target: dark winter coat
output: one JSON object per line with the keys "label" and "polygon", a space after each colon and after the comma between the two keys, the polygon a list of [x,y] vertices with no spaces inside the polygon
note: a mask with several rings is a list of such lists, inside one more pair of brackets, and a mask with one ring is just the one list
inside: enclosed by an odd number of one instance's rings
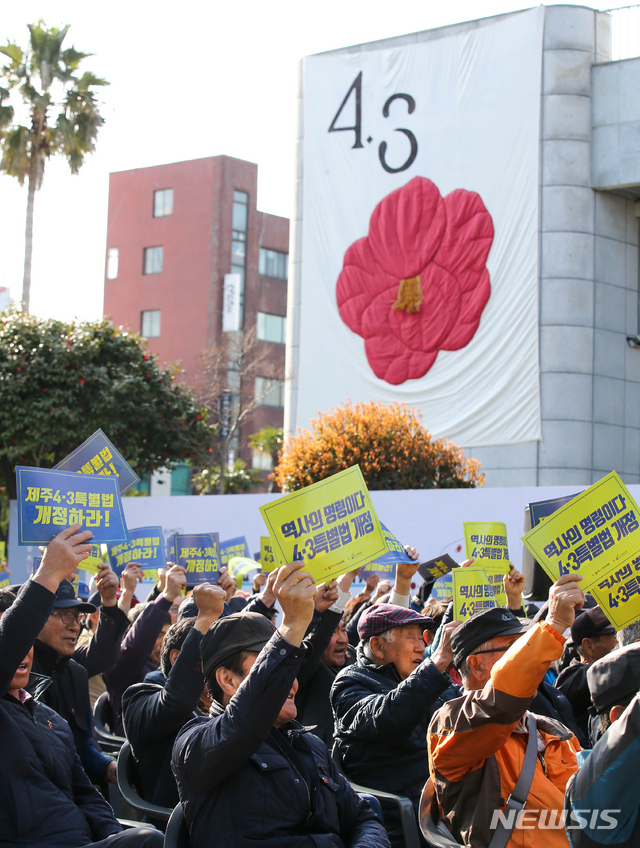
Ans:
{"label": "dark winter coat", "polygon": [[148,682],[135,685],[126,690],[122,700],[124,727],[136,762],[142,796],[147,800],[158,805],[173,808],[179,801],[178,792],[171,768],[171,753],[176,736],[183,725],[192,719],[204,687],[204,678],[200,669],[200,645],[203,635],[193,628],[188,634],[163,686]]}
{"label": "dark winter coat", "polygon": [[357,650],[357,662],[341,671],[335,679],[331,692],[331,702],[335,719],[336,744],[346,776],[358,784],[408,797],[416,805],[429,774],[428,769],[426,733],[432,715],[445,702],[460,695],[462,689],[451,682],[448,674],[440,672],[430,660],[425,661],[403,682],[392,664],[380,666],[369,661],[360,646]]}
{"label": "dark winter coat", "polygon": [[72,734],[68,725],[57,713],[31,698],[22,703],[8,693],[8,688],[19,664],[29,652],[51,611],[54,595],[42,586],[29,580],[23,587],[16,602],[0,618],[0,748],[0,842],[4,845],[28,845],[37,848],[76,848],[105,838],[122,830],[108,805],[91,784],[76,753]]}
{"label": "dark winter coat", "polygon": [[289,644],[276,632],[261,652],[248,675],[226,709],[215,702],[210,717],[195,718],[179,732],[174,746],[172,763],[189,829],[192,848],[209,848],[214,837],[216,848],[252,848],[258,843],[264,848],[388,848],[388,841],[381,824],[367,802],[358,797],[337,770],[325,745],[295,721],[275,730],[274,724],[292,686],[305,652]]}

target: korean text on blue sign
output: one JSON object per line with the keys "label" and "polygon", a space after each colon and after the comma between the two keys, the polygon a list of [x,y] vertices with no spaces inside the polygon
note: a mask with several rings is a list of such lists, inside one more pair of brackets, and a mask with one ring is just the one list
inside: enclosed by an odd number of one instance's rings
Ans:
{"label": "korean text on blue sign", "polygon": [[108,551],[111,567],[119,576],[130,562],[139,563],[144,571],[155,570],[166,567],[166,560],[162,527],[158,526],[129,529],[129,541],[108,546]]}
{"label": "korean text on blue sign", "polygon": [[122,495],[136,484],[140,479],[106,436],[100,428],[93,435],[55,466],[55,470],[62,470],[85,474],[94,474],[110,476],[115,476],[118,480],[119,489]]}
{"label": "korean text on blue sign", "polygon": [[377,575],[382,579],[386,579],[391,580],[395,579],[396,564],[401,563],[412,563],[411,559],[406,553],[404,547],[394,534],[381,522],[380,524],[388,550],[389,551],[361,568],[359,575],[363,580],[373,575]]}
{"label": "korean text on blue sign", "polygon": [[77,474],[58,470],[18,466],[16,470],[18,510],[18,545],[47,544],[64,528],[74,524],[80,524],[83,530],[91,530],[93,543],[127,541],[127,530],[116,477]]}
{"label": "korean text on blue sign", "polygon": [[220,567],[219,548],[219,533],[210,533],[208,534],[193,534],[177,535],[174,540],[175,564],[185,567],[188,585],[205,582],[217,582]]}
{"label": "korean text on blue sign", "polygon": [[234,538],[220,542],[220,565],[227,566],[230,559],[236,557],[251,558],[246,538],[243,536]]}

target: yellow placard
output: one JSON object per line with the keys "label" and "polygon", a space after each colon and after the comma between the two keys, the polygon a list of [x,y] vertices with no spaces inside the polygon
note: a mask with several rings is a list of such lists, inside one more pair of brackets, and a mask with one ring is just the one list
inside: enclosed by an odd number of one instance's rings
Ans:
{"label": "yellow placard", "polygon": [[480,566],[509,562],[506,525],[500,522],[464,522],[463,527],[466,555],[467,559],[473,558]]}
{"label": "yellow placard", "polygon": [[640,556],[636,555],[624,561],[617,562],[591,586],[590,591],[615,628],[619,630],[631,624],[640,619]]}
{"label": "yellow placard", "polygon": [[466,568],[456,568],[451,572],[452,576],[454,612],[454,620],[462,621],[483,610],[494,608],[498,606],[493,589],[483,568],[475,567],[468,567]]}
{"label": "yellow placard", "polygon": [[554,581],[561,575],[579,573],[583,578],[580,587],[587,590],[625,562],[640,554],[640,512],[636,503],[616,472],[612,472],[577,496],[526,534],[522,540],[534,557]]}
{"label": "yellow placard", "polygon": [[271,540],[270,536],[260,536],[260,560],[263,572],[271,572],[277,568],[279,564],[277,562],[273,544]]}
{"label": "yellow placard", "polygon": [[382,530],[359,466],[354,466],[331,477],[271,502],[260,509],[274,545],[274,552],[283,564],[304,559],[306,572],[312,575],[316,583],[320,583],[370,562],[388,551]]}
{"label": "yellow placard", "polygon": [[94,575],[96,574],[104,567],[100,545],[92,545],[90,554],[79,566],[79,570]]}

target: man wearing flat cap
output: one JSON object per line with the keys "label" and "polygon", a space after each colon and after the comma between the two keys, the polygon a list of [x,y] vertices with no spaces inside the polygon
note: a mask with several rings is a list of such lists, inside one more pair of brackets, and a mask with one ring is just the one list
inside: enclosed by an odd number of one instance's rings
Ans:
{"label": "man wearing flat cap", "polygon": [[[449,637],[457,622],[446,625],[438,648],[429,659],[424,660],[424,632],[433,621],[412,610],[390,604],[379,604],[368,607],[358,622],[359,641],[356,662],[339,673],[332,686],[331,700],[335,721],[335,748],[340,755],[345,774],[350,780],[368,787],[408,797],[417,809],[421,792],[428,775],[426,730],[433,712],[448,699],[460,695],[461,689],[452,682],[447,673],[452,658]],[[402,845],[402,832],[399,817],[385,812],[385,825],[393,845]]]}
{"label": "man wearing flat cap", "polygon": [[548,617],[529,628],[507,609],[494,609],[478,613],[457,627],[451,638],[454,663],[461,675],[467,693],[448,702],[435,714],[428,730],[429,768],[441,814],[454,837],[466,845],[488,846],[504,813],[516,824],[504,844],[511,848],[539,848],[543,838],[546,848],[568,848],[564,829],[539,830],[541,816],[562,815],[566,782],[578,768],[576,753],[581,749],[577,739],[563,724],[546,717],[536,716],[535,741],[537,752],[524,812],[516,817],[511,816],[511,797],[521,772],[530,729],[534,726],[528,708],[551,662],[560,658],[565,640],[562,633],[573,623],[575,607],[582,608],[584,596],[578,585],[579,577],[564,574],[551,588]]}
{"label": "man wearing flat cap", "polygon": [[587,672],[593,662],[605,656],[618,647],[615,630],[599,606],[595,606],[578,614],[571,628],[571,637],[580,657],[573,660],[559,675],[555,685],[567,698],[571,704],[577,722],[580,728],[588,737],[589,729],[589,710],[591,699],[587,678]]}
{"label": "man wearing flat cap", "polygon": [[570,840],[573,848],[595,848],[604,844],[621,848],[634,848],[640,844],[640,782],[638,778],[638,764],[640,757],[640,645],[632,644],[595,661],[588,670],[587,678],[593,704],[601,720],[599,738],[585,763],[566,787],[566,811],[573,821],[581,820],[581,826],[570,829]]}
{"label": "man wearing flat cap", "polygon": [[356,795],[334,764],[324,743],[295,721],[296,675],[306,652],[301,643],[313,615],[316,588],[311,577],[302,571],[302,562],[280,567],[273,589],[283,611],[283,622],[277,630],[264,615],[240,612],[216,621],[201,641],[202,670],[213,700],[209,717],[197,717],[180,730],[173,747],[172,765],[189,831],[191,848],[250,848],[258,843],[265,848],[388,848],[388,841],[381,823],[367,802]]}

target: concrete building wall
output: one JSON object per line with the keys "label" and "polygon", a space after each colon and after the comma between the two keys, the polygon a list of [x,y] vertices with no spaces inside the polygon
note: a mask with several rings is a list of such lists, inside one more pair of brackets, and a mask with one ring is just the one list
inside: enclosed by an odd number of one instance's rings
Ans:
{"label": "concrete building wall", "polygon": [[[636,101],[640,111],[640,64],[635,60],[597,65],[609,59],[609,15],[583,7],[551,6],[546,8],[542,84],[540,232],[540,375],[542,442],[494,448],[470,448],[466,452],[482,461],[488,486],[589,484],[615,468],[629,484],[640,480],[640,387],[637,382],[640,353],[628,347],[625,335],[637,332],[638,253],[638,222],[633,199],[594,189],[592,170],[606,186],[603,164],[609,168],[611,186],[618,190],[620,152],[609,149],[611,138],[625,135],[617,122],[625,115],[632,126]],[[627,104],[628,94],[634,90],[633,79],[639,93]],[[635,159],[640,166],[640,144],[636,144]]]}

